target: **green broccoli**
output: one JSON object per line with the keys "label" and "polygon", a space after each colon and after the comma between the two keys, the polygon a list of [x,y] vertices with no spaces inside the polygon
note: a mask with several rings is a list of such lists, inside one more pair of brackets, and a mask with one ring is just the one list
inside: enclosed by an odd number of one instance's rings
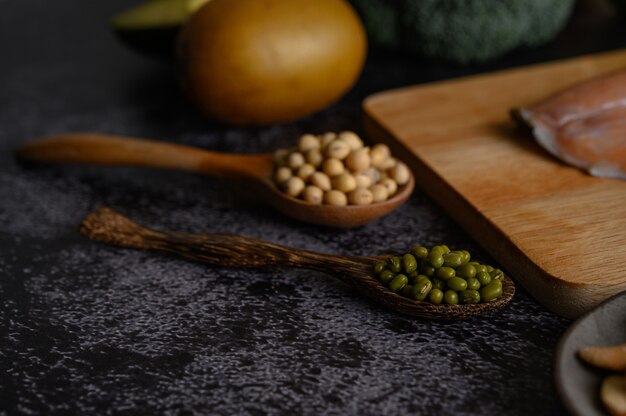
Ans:
{"label": "green broccoli", "polygon": [[443,59],[460,64],[485,62],[498,57],[518,47],[534,47],[551,40],[562,28],[569,18],[575,0],[367,0],[351,0],[364,19],[365,25],[372,43],[381,46],[399,48],[431,57]]}

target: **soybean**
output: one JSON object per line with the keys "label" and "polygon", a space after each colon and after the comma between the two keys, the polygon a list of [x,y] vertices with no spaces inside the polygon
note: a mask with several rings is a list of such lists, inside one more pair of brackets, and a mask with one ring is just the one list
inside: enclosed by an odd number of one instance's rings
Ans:
{"label": "soybean", "polygon": [[[355,132],[344,131],[338,134],[330,132],[319,135],[303,134],[293,148],[277,150],[274,155],[274,181],[278,188],[293,196],[314,204],[324,204],[340,206],[347,205],[366,205],[387,200],[396,194],[399,186],[407,185],[411,178],[411,172],[406,165],[392,157],[388,147],[380,144],[371,148],[363,146],[363,141]],[[316,190],[313,198],[309,193],[297,192],[298,188],[283,186],[294,175],[305,181],[305,185],[314,185],[326,192],[332,189],[344,193],[343,198],[334,194],[320,198]],[[325,179],[320,179],[318,174],[324,175]]]}
{"label": "soybean", "polygon": [[342,192],[334,189],[324,193],[323,201],[327,204],[337,206],[344,206],[348,204],[347,196]]}
{"label": "soybean", "polygon": [[373,202],[381,202],[387,200],[389,196],[389,194],[387,190],[383,185],[379,184],[375,184],[369,188],[372,193],[373,198]]}

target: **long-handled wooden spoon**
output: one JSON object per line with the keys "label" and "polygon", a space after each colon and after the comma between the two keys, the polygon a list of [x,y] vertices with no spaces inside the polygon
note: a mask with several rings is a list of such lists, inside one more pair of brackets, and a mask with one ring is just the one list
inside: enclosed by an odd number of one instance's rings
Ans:
{"label": "long-handled wooden spoon", "polygon": [[78,163],[153,167],[187,171],[197,173],[246,179],[252,185],[251,190],[258,199],[275,208],[283,214],[302,221],[326,226],[350,228],[360,226],[391,212],[407,200],[414,188],[414,179],[411,174],[409,183],[400,188],[397,193],[387,201],[363,206],[350,205],[346,206],[316,205],[291,197],[277,189],[271,179],[274,167],[272,154],[260,154],[252,155],[219,153],[191,147],[157,141],[91,133],[67,133],[41,139],[25,145],[17,149],[17,156],[24,161],[52,163]]}
{"label": "long-handled wooden spoon", "polygon": [[352,286],[371,299],[395,311],[410,315],[433,319],[462,319],[504,307],[513,297],[515,290],[513,282],[507,277],[503,277],[503,295],[492,302],[463,305],[436,305],[423,301],[417,301],[398,295],[385,287],[373,276],[373,264],[382,257],[346,256],[330,255],[290,248],[268,242],[235,235],[217,234],[195,234],[176,232],[160,232],[142,227],[121,214],[109,208],[100,208],[87,216],[81,226],[80,232],[94,240],[124,247],[159,251],[180,256],[190,260],[202,262],[217,266],[242,267],[263,267],[283,266],[317,270],[331,275]]}

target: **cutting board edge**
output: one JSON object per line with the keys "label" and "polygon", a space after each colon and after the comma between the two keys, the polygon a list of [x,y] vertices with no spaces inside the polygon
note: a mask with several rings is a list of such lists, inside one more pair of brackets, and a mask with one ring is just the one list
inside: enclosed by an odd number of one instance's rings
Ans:
{"label": "cutting board edge", "polygon": [[439,80],[426,83],[403,86],[370,94],[362,101],[362,107],[367,114],[371,114],[370,108],[378,102],[398,94],[410,94],[412,91],[425,88],[436,88],[442,84],[449,84],[492,78],[495,76],[509,76],[518,73],[548,70],[552,67],[563,65],[576,65],[587,64],[593,66],[596,60],[611,60],[626,56],[626,49],[618,49],[562,59],[510,68],[483,73]]}
{"label": "cutting board edge", "polygon": [[[416,178],[416,190],[425,192],[432,199],[463,228],[489,253],[501,264],[507,265],[506,270],[517,283],[522,285],[541,304],[549,310],[567,318],[573,319],[588,311],[616,292],[613,285],[604,287],[596,284],[573,283],[547,273],[532,261],[494,224],[480,214],[478,210],[459,194],[442,178],[413,152],[397,139],[393,135],[385,126],[364,107],[364,130],[369,137],[386,144],[392,149],[393,153],[410,166]],[[433,186],[423,190],[420,184],[425,177]],[[493,233],[480,232],[483,227],[490,227]],[[522,280],[515,276],[526,276]],[[441,192],[432,192],[436,188]],[[626,290],[626,284],[622,289]]]}

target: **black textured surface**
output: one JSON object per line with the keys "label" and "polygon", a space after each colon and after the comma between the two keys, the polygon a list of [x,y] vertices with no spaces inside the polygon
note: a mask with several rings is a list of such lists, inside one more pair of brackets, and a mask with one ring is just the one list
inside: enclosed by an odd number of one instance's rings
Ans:
{"label": "black textured surface", "polygon": [[301,133],[361,128],[360,100],[370,93],[399,86],[625,45],[625,31],[613,17],[596,25],[586,9],[559,40],[539,50],[518,52],[489,66],[461,69],[426,63],[410,57],[373,52],[358,87],[333,108],[298,122],[258,129],[217,126],[201,119],[179,95],[171,68],[134,54],[118,44],[107,28],[105,19],[133,2],[125,0],[90,1],[66,0],[0,0],[0,414],[359,414],[551,415],[562,412],[552,384],[554,347],[569,321],[544,310],[520,288],[511,306],[500,312],[461,322],[440,323],[408,318],[383,309],[356,295],[331,277],[300,270],[256,271],[212,268],[150,253],[120,249],[89,242],[76,233],[79,222],[92,208],[106,204],[149,226],[162,229],[236,233],[317,251],[350,254],[374,254],[404,249],[414,244],[446,243],[488,257],[475,242],[418,191],[404,207],[384,219],[355,230],[346,231],[318,228],[286,219],[271,210],[238,199],[227,182],[192,175],[127,168],[79,167],[26,168],[15,163],[12,152],[16,145],[38,136],[66,131],[84,130],[162,139],[222,151],[258,152],[289,145]]}

